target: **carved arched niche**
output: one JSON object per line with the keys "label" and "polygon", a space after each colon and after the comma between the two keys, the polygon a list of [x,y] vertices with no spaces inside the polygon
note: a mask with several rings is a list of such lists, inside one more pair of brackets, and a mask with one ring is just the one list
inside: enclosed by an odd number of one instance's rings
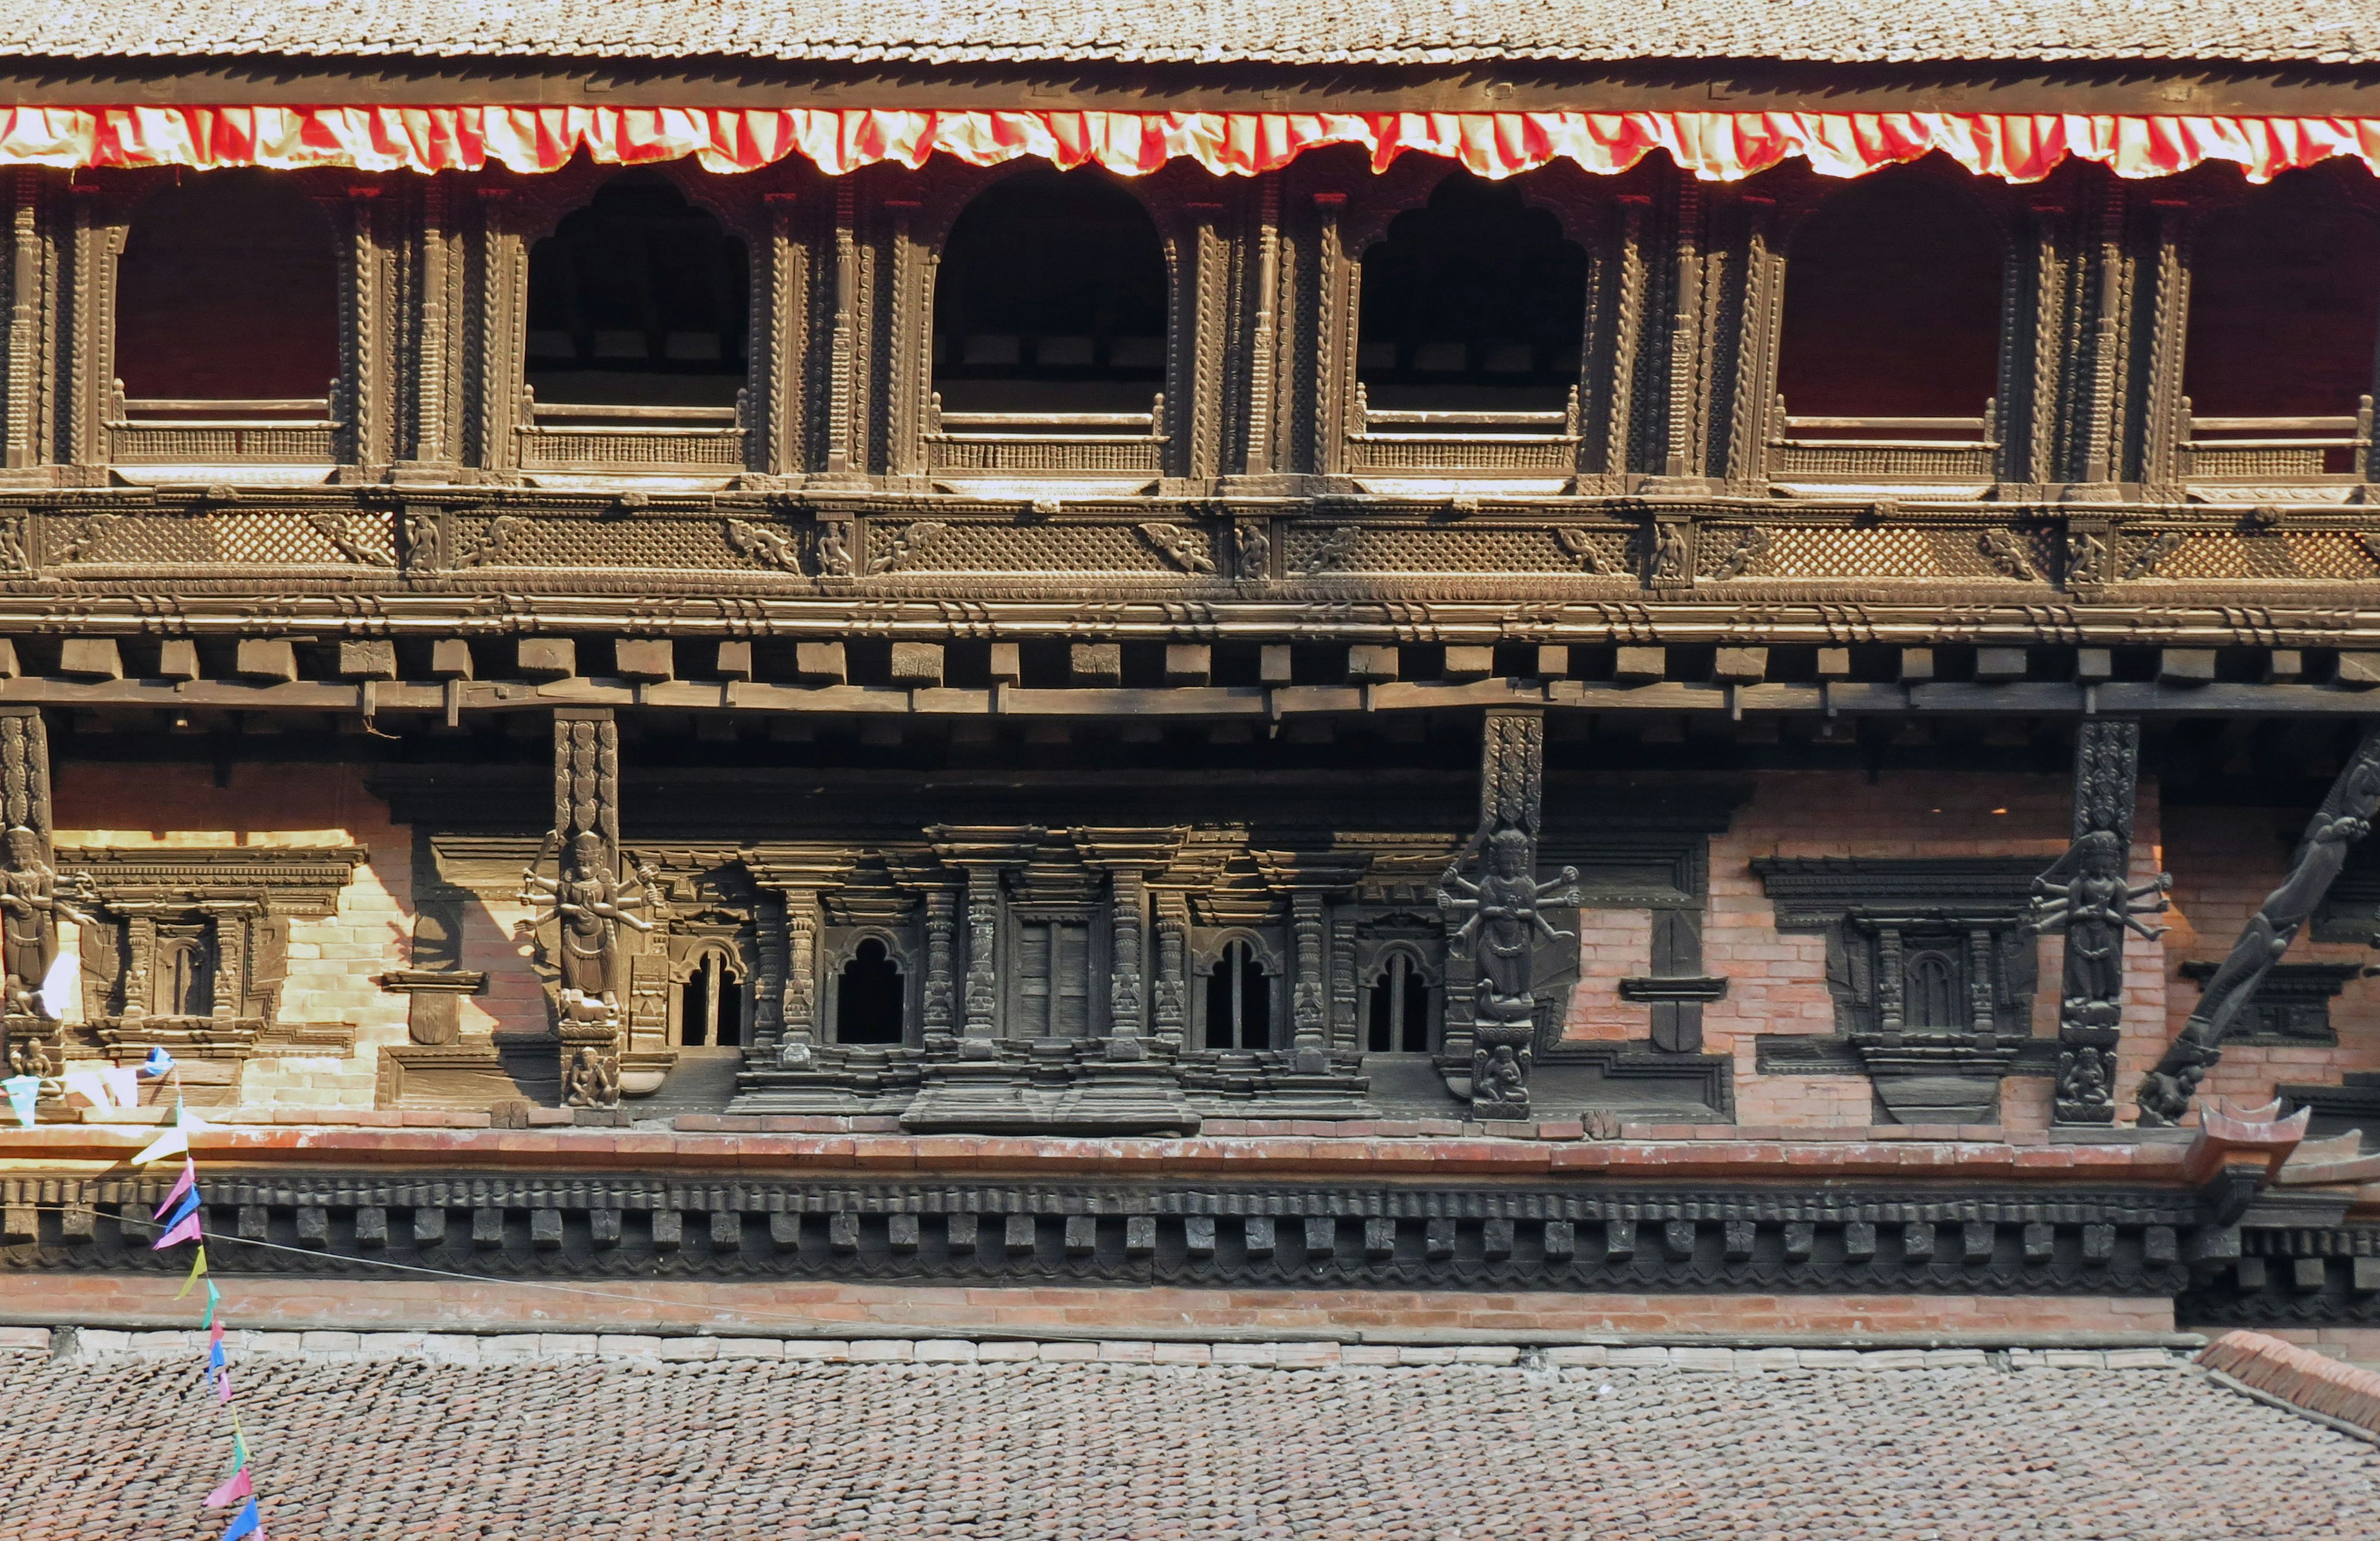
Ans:
{"label": "carved arched niche", "polygon": [[2005,326],[2021,265],[2012,261],[2008,222],[2016,212],[2004,187],[1973,177],[1937,156],[1843,183],[1803,176],[1763,180],[1762,191],[1779,196],[1783,278],[1774,332],[1774,381],[1766,456],[1767,477],[1779,482],[1937,484],[1944,495],[1980,491],[1998,478]]}
{"label": "carved arched niche", "polygon": [[108,379],[88,443],[134,479],[195,479],[321,481],[346,457],[343,432],[353,418],[344,360],[354,291],[339,228],[317,195],[329,191],[315,176],[259,168],[236,168],[129,178],[80,211],[94,245],[114,255],[113,282],[96,325],[79,332],[108,362]]}
{"label": "carved arched niche", "polygon": [[[1196,192],[1213,178],[1172,165],[1147,177],[1124,178],[1090,166],[1064,172],[1030,161],[983,170],[939,161],[904,178],[880,203],[894,223],[895,300],[892,308],[892,468],[962,487],[1051,482],[1054,490],[1141,491],[1159,476],[1184,473],[1184,395],[1200,379],[1197,330],[1184,304],[1184,251],[1204,252]],[[913,419],[901,413],[905,396],[918,404]]]}
{"label": "carved arched niche", "polygon": [[2366,174],[2343,176],[2328,166],[2288,172],[2263,188],[2248,188],[2227,167],[2223,192],[2194,218],[2183,246],[2187,311],[2181,370],[2180,475],[2192,485],[2246,484],[2234,497],[2274,487],[2362,481],[2369,476],[2375,352],[2380,350],[2380,199]]}
{"label": "carved arched niche", "polygon": [[1268,930],[1236,926],[1198,932],[1192,949],[1190,1047],[1211,1051],[1279,1051],[1289,1047],[1291,1027],[1287,1013],[1288,958],[1278,939]]}
{"label": "carved arched niche", "polygon": [[1363,1048],[1366,1053],[1435,1053],[1442,1034],[1443,977],[1423,946],[1412,940],[1397,940],[1376,946],[1362,970],[1359,1019]]}
{"label": "carved arched niche", "polygon": [[916,988],[908,946],[895,930],[876,926],[841,930],[822,958],[827,1038],[841,1045],[898,1047],[911,1040],[916,1024]]}
{"label": "carved arched niche", "polygon": [[1311,218],[1314,253],[1309,292],[1318,343],[1308,450],[1316,467],[1385,491],[1419,491],[1475,481],[1512,491],[1560,491],[1579,470],[1597,403],[1595,375],[1610,371],[1600,289],[1619,270],[1610,261],[1622,209],[1642,205],[1658,170],[1600,179],[1564,164],[1491,182],[1443,160],[1411,154],[1376,174],[1351,153],[1320,153],[1295,168],[1301,218]]}

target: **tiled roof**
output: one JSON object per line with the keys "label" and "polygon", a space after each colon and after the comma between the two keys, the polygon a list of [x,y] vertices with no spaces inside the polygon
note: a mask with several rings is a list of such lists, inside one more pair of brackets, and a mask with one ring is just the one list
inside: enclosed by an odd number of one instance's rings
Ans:
{"label": "tiled roof", "polygon": [[[1892,1537],[2305,1538],[2380,1535],[2380,1458],[2369,1445],[2223,1388],[2192,1366],[2032,1368],[1903,1353],[1924,1367],[1754,1368],[1719,1350],[1673,1355],[1713,1369],[1449,1364],[1303,1368],[1145,1363],[809,1363],[539,1357],[450,1364],[419,1353],[377,1361],[235,1351],[233,1378],[275,1541],[404,1536],[670,1538],[1112,1537]],[[198,1499],[224,1474],[223,1420],[195,1375],[195,1353],[66,1358],[0,1353],[0,1452],[12,1477],[0,1532],[28,1541],[136,1536],[205,1541],[223,1530]]]}
{"label": "tiled roof", "polygon": [[131,0],[98,6],[36,0],[0,16],[0,54],[70,57],[236,55],[681,58],[709,55],[802,61],[1426,64],[1490,60],[1770,59],[1861,63],[1936,59],[2355,61],[2380,59],[2380,8],[2370,0],[1927,0],[1895,6],[1853,0],[1380,0],[1335,6],[1275,0],[388,0],[370,6],[323,6],[312,0]]}

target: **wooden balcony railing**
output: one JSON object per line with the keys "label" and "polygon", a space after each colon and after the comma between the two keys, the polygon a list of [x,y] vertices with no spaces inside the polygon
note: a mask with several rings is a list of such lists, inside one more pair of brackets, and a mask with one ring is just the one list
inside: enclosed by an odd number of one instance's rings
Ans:
{"label": "wooden balcony railing", "polygon": [[1775,402],[1773,419],[1779,428],[1767,443],[1769,477],[1785,481],[1860,483],[1972,484],[1994,480],[1999,447],[1996,401],[1987,401],[1978,416],[1864,415],[1791,415],[1781,395]]}
{"label": "wooden balcony railing", "polygon": [[741,390],[735,406],[678,406],[536,401],[533,390],[524,390],[524,418],[518,428],[523,469],[582,472],[638,472],[689,468],[717,474],[743,467],[745,457]]}
{"label": "wooden balcony railing", "polygon": [[113,382],[105,406],[110,460],[119,465],[231,466],[242,463],[331,466],[338,460],[340,429],[332,396],[299,398],[130,398],[124,395],[120,382]]}
{"label": "wooden balcony railing", "polygon": [[2353,416],[2198,416],[2184,398],[2180,472],[2184,480],[2317,481],[2362,479],[2367,470],[2374,422],[2374,397],[2365,394]]}
{"label": "wooden balcony railing", "polygon": [[929,399],[924,439],[930,471],[1022,474],[1122,473],[1155,475],[1162,471],[1164,396],[1157,393],[1147,412],[1021,411],[947,411],[937,392]]}

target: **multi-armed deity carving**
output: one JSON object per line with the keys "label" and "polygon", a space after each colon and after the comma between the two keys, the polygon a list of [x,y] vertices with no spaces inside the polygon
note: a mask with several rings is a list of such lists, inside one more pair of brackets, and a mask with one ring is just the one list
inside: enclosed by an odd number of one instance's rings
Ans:
{"label": "multi-armed deity carving", "polygon": [[2169,874],[2136,884],[2129,877],[2140,739],[2137,721],[2100,720],[2082,723],[2078,745],[2072,843],[2035,882],[2028,923],[2034,931],[2063,931],[2065,943],[2060,998],[2060,1055],[2054,1098],[2058,1122],[2112,1123],[2114,1081],[2124,992],[2124,947],[2128,932],[2155,941],[2166,929],[2140,918],[2168,909]]}
{"label": "multi-armed deity carving", "polygon": [[556,874],[549,878],[533,866],[524,870],[520,901],[540,907],[533,923],[540,931],[550,924],[555,940],[542,950],[557,978],[556,1012],[565,1099],[576,1106],[615,1107],[621,1094],[619,1056],[625,1041],[628,965],[627,933],[650,931],[654,922],[637,912],[650,909],[654,900],[642,869],[625,881],[618,833],[618,746],[616,724],[605,714],[557,715],[555,725],[555,820],[540,857],[557,856]]}
{"label": "multi-armed deity carving", "polygon": [[2138,1095],[2141,1123],[2151,1126],[2171,1125],[2182,1118],[2205,1074],[2218,1062],[2225,1035],[2322,901],[2344,866],[2351,846],[2368,835],[2380,801],[2380,726],[2368,730],[2309,823],[2282,883],[2268,894],[2216,971],[2206,980],[2197,1007],[2141,1086]]}
{"label": "multi-armed deity carving", "polygon": [[[1482,762],[1482,821],[1440,878],[1439,903],[1461,921],[1451,939],[1457,954],[1469,960],[1475,972],[1470,1096],[1475,1118],[1519,1119],[1530,1114],[1529,1079],[1536,1028],[1534,953],[1541,941],[1558,941],[1573,934],[1556,929],[1544,915],[1545,908],[1578,904],[1576,868],[1565,868],[1554,883],[1540,882],[1535,875],[1542,797],[1543,716],[1530,711],[1489,711]],[[1481,873],[1475,881],[1463,877],[1463,868],[1477,856]]]}
{"label": "multi-armed deity carving", "polygon": [[5,1002],[7,1064],[10,1075],[51,1076],[56,1074],[65,984],[53,978],[60,953],[57,923],[62,918],[88,925],[90,916],[70,901],[88,900],[87,880],[60,880],[51,862],[50,770],[45,728],[37,710],[0,713],[0,964],[5,964]]}

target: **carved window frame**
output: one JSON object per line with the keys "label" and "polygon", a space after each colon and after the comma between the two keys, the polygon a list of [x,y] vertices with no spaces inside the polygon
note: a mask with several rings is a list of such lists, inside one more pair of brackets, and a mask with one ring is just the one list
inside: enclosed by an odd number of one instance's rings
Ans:
{"label": "carved window frame", "polygon": [[814,987],[820,1042],[841,1045],[840,987],[844,973],[866,941],[880,941],[901,977],[903,1001],[902,1036],[898,1044],[853,1045],[860,1049],[917,1048],[922,1041],[923,973],[917,947],[903,927],[880,921],[843,925],[822,924],[818,940],[818,972]]}
{"label": "carved window frame", "polygon": [[968,207],[997,184],[1043,165],[1025,158],[983,169],[939,156],[923,169],[876,184],[871,212],[891,254],[883,277],[887,297],[887,468],[896,477],[925,480],[950,491],[968,491],[970,484],[1050,483],[1050,487],[1139,491],[1165,479],[1191,475],[1190,443],[1196,435],[1194,394],[1217,378],[1208,354],[1220,344],[1202,323],[1197,264],[1207,250],[1200,214],[1225,196],[1216,178],[1190,163],[1176,161],[1144,177],[1126,177],[1086,168],[1142,204],[1159,237],[1167,275],[1165,366],[1146,435],[1068,431],[1054,413],[1047,429],[1028,423],[993,426],[982,431],[947,429],[937,404],[932,353],[936,286],[951,233]]}
{"label": "carved window frame", "polygon": [[[468,462],[508,479],[544,479],[565,488],[592,479],[607,485],[648,476],[718,487],[767,468],[769,458],[766,404],[784,371],[771,343],[781,330],[771,297],[783,281],[779,227],[762,200],[793,174],[730,179],[686,160],[631,166],[574,163],[559,171],[525,178],[483,177],[471,188],[479,201],[471,292],[477,323],[467,346],[480,382]],[[630,174],[664,178],[690,206],[711,214],[745,249],[747,270],[747,367],[735,406],[717,421],[692,425],[648,421],[623,408],[592,406],[544,415],[590,419],[585,424],[540,428],[528,381],[528,290],[532,249],[613,179]]]}
{"label": "carved window frame", "polygon": [[[1442,1051],[1445,1032],[1448,981],[1442,940],[1434,963],[1430,948],[1418,939],[1398,936],[1354,942],[1357,993],[1354,1027],[1357,1049],[1365,1054],[1411,1054],[1415,1057],[1434,1057]],[[1425,1050],[1415,1051],[1396,1048],[1378,1051],[1369,1047],[1371,1015],[1377,993],[1384,987],[1384,977],[1393,958],[1403,957],[1423,983],[1426,992]]]}
{"label": "carved window frame", "polygon": [[1560,431],[1536,434],[1425,431],[1375,435],[1369,426],[1383,414],[1366,409],[1358,375],[1363,258],[1401,214],[1425,208],[1442,183],[1462,169],[1448,160],[1408,154],[1383,171],[1349,174],[1318,155],[1293,167],[1294,205],[1310,223],[1318,252],[1312,280],[1315,334],[1315,469],[1323,474],[1366,479],[1524,484],[1556,479],[1567,487],[1587,466],[1591,414],[1608,407],[1609,302],[1603,293],[1619,270],[1613,260],[1615,218],[1632,196],[1641,200],[1658,171],[1640,167],[1615,177],[1597,176],[1560,162],[1507,179],[1521,188],[1525,204],[1554,215],[1563,238],[1585,251],[1587,265],[1579,370]]}
{"label": "carved window frame", "polygon": [[[1086,1043],[1111,1035],[1112,928],[1108,906],[1101,904],[1038,901],[1012,895],[1004,904],[998,950],[1001,964],[996,989],[1002,1038],[1029,1043],[1040,1037],[1055,1037]],[[1020,964],[1026,928],[1037,925],[1079,927],[1083,930],[1085,1023],[1082,1034],[1027,1035],[1024,1032],[1023,987],[1026,976]],[[1053,1019],[1058,978],[1052,955],[1053,970],[1048,975]]]}
{"label": "carved window frame", "polygon": [[[1200,925],[1194,922],[1185,949],[1187,970],[1184,1055],[1212,1060],[1218,1055],[1286,1051],[1292,1032],[1291,990],[1293,984],[1286,920],[1278,925]],[[1210,1049],[1207,1043],[1207,1012],[1212,972],[1233,942],[1245,942],[1268,977],[1269,1049],[1262,1051]]]}
{"label": "carved window frame", "polygon": [[67,431],[55,447],[59,461],[130,480],[317,485],[351,472],[379,448],[370,429],[385,419],[375,408],[384,382],[362,362],[388,357],[390,265],[371,188],[352,188],[350,174],[306,169],[273,171],[322,210],[337,281],[337,363],[317,418],[299,419],[235,412],[202,419],[132,417],[116,371],[117,271],[141,206],[152,196],[179,184],[176,169],[144,168],[77,173],[65,199],[67,275],[61,331]]}

